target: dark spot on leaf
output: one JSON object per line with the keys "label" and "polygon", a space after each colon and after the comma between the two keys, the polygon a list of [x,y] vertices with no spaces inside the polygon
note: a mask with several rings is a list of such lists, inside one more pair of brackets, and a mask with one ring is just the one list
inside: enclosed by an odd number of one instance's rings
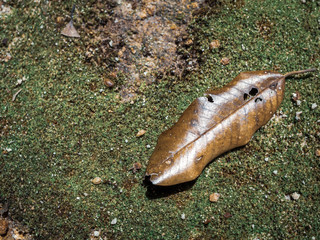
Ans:
{"label": "dark spot on leaf", "polygon": [[214,101],[211,95],[208,95],[206,96],[209,102],[213,103]]}
{"label": "dark spot on leaf", "polygon": [[255,102],[257,102],[261,101],[262,103],[263,99],[259,97],[258,96],[255,100]]}
{"label": "dark spot on leaf", "polygon": [[225,218],[231,218],[232,216],[232,214],[228,212],[227,211],[224,215]]}
{"label": "dark spot on leaf", "polygon": [[272,83],[269,87],[270,89],[275,90],[278,84],[279,83],[276,82]]}
{"label": "dark spot on leaf", "polygon": [[249,93],[251,96],[255,96],[258,92],[258,89],[256,88],[252,88]]}
{"label": "dark spot on leaf", "polygon": [[244,93],[244,100],[245,100],[249,99],[250,95],[246,93]]}

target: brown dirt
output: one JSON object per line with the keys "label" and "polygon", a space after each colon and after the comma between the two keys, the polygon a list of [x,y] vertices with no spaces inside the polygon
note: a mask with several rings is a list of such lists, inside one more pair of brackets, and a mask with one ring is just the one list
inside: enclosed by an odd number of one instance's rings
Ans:
{"label": "brown dirt", "polygon": [[87,44],[86,55],[87,60],[97,65],[101,65],[106,67],[107,72],[113,72],[111,78],[122,72],[126,77],[126,82],[120,88],[120,95],[124,101],[128,101],[134,98],[139,87],[143,82],[147,84],[154,82],[157,78],[169,73],[181,77],[188,61],[183,56],[179,55],[177,50],[181,46],[189,47],[192,43],[192,39],[188,39],[187,29],[188,25],[193,18],[193,12],[201,7],[203,0],[192,1],[188,0],[180,1],[152,1],[148,0],[138,1],[119,1],[108,1],[108,4],[104,4],[100,0],[92,6],[92,13],[93,17],[83,25],[82,31],[87,32],[85,44]]}

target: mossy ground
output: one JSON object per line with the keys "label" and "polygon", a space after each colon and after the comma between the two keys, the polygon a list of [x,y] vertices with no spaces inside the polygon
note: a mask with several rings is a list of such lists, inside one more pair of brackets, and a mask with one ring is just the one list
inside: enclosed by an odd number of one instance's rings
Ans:
{"label": "mossy ground", "polygon": [[[50,5],[33,1],[18,1],[12,5],[12,14],[1,18],[0,40],[7,38],[11,48],[12,59],[0,64],[0,130],[0,197],[2,201],[9,201],[12,215],[32,229],[34,235],[41,239],[85,239],[93,229],[100,229],[108,239],[256,239],[320,239],[320,209],[319,158],[314,154],[319,145],[320,82],[318,73],[287,79],[285,98],[277,114],[281,112],[288,118],[275,118],[259,130],[245,147],[230,152],[218,158],[208,166],[192,187],[184,191],[158,198],[149,197],[143,183],[144,171],[159,134],[173,124],[189,104],[209,87],[221,87],[242,71],[268,69],[275,69],[281,72],[320,67],[319,49],[320,45],[320,7],[317,1],[267,1],[246,1],[236,8],[223,7],[218,14],[204,15],[192,24],[190,32],[202,63],[199,70],[191,73],[183,81],[169,77],[151,85],[141,85],[138,97],[133,103],[121,103],[116,90],[106,88],[103,84],[100,67],[86,64],[81,50],[81,39],[66,39],[60,35],[54,23],[56,16],[65,14],[66,3],[54,3]],[[300,91],[302,103],[297,107],[291,100],[291,93]],[[214,39],[218,39],[223,47],[219,50],[209,50],[209,43]],[[128,170],[134,162],[140,162],[144,168],[135,174]],[[209,195],[214,192],[220,193],[221,197],[217,203],[209,203]],[[298,201],[286,200],[285,196],[297,191],[301,196]],[[93,185],[90,180],[97,176],[105,180],[105,184]],[[142,128],[148,132],[141,139],[134,136]],[[221,57],[230,57],[230,64],[225,66],[220,63]],[[301,121],[294,120],[296,111],[302,111]],[[11,96],[21,88],[22,90],[13,103]],[[17,87],[15,82],[25,76],[27,80]],[[85,13],[86,7],[79,2],[79,8]],[[7,52],[7,46],[1,46],[1,53]],[[317,103],[318,107],[312,111],[311,103]],[[118,220],[115,225],[110,225],[113,218]],[[211,222],[204,225],[204,220],[212,218]],[[227,212],[232,214],[229,219],[224,216]],[[181,220],[182,212],[187,218]]]}

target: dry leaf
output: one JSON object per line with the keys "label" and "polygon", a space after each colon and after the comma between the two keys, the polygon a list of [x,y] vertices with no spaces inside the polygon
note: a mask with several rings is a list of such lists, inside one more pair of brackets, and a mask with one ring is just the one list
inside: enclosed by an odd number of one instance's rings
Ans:
{"label": "dry leaf", "polygon": [[70,21],[62,31],[61,34],[68,37],[74,37],[79,38],[80,36],[75,28],[73,24],[73,15],[75,10],[75,6],[74,4],[71,12],[71,19]]}
{"label": "dry leaf", "polygon": [[291,72],[284,75],[271,71],[263,71],[245,72],[241,73],[232,81],[221,89],[209,91],[203,96],[198,98],[188,107],[174,126],[160,135],[157,144],[148,164],[146,175],[150,176],[150,180],[153,184],[165,186],[173,185],[193,180],[197,178],[208,163],[221,154],[237,147],[242,146],[249,142],[252,136],[259,128],[267,123],[280,105],[284,95],[285,78],[294,74],[316,71],[314,69],[302,70],[304,71]]}
{"label": "dry leaf", "polygon": [[79,38],[80,36],[75,28],[73,24],[73,23],[72,19],[61,32],[62,35],[69,37],[74,37]]}

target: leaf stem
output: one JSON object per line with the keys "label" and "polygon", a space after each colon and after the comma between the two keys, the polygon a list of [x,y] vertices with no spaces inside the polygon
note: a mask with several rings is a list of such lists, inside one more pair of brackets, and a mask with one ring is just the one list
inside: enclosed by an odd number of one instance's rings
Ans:
{"label": "leaf stem", "polygon": [[71,14],[71,21],[73,21],[73,17],[75,9],[75,3],[72,8],[71,12],[70,16]]}
{"label": "leaf stem", "polygon": [[312,69],[308,69],[304,70],[296,71],[289,72],[284,75],[285,78],[293,75],[298,74],[312,72],[314,72],[318,70],[314,68]]}

